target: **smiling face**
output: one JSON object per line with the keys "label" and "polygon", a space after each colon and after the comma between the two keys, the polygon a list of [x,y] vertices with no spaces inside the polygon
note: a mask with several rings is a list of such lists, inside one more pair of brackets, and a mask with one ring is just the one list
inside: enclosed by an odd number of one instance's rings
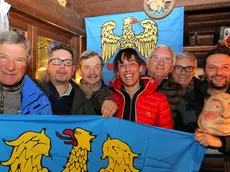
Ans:
{"label": "smiling face", "polygon": [[202,112],[199,117],[198,122],[199,127],[207,131],[211,134],[219,136],[226,136],[230,135],[230,94],[225,93],[221,93],[211,97],[208,99],[203,108]]}
{"label": "smiling face", "polygon": [[168,48],[164,47],[160,47],[156,49],[147,60],[148,75],[155,78],[156,79],[163,79],[167,77],[172,72],[173,66],[173,59],[174,57],[172,53]]}
{"label": "smiling face", "polygon": [[207,59],[205,69],[205,75],[206,79],[211,87],[218,89],[227,88],[230,82],[230,58],[228,55],[222,54],[215,54],[210,56]]}
{"label": "smiling face", "polygon": [[21,81],[24,76],[25,75],[28,61],[27,57],[28,53],[24,45],[22,44],[18,44],[2,43],[4,44],[0,44],[0,83],[6,87],[10,87],[16,84],[20,81]]}
{"label": "smiling face", "polygon": [[[193,58],[177,58],[175,63],[174,68],[172,72],[172,77],[174,81],[182,85],[184,88],[187,87],[190,82],[195,75],[196,67],[195,69],[196,65],[195,62]],[[186,68],[190,69],[191,69],[191,72],[188,70]],[[187,67],[185,68],[181,68],[182,67]]]}
{"label": "smiling face", "polygon": [[92,58],[82,60],[80,70],[80,75],[81,75],[83,80],[87,83],[91,85],[95,85],[96,84],[101,80],[102,74],[102,63],[99,57],[95,55],[96,56],[90,57]]}
{"label": "smiling face", "polygon": [[124,63],[118,63],[117,74],[120,78],[125,88],[129,87],[137,87],[139,86],[140,74],[141,70],[142,72],[142,66],[137,63],[139,62],[136,61],[134,56],[132,56],[128,61],[125,57],[122,61]]}
{"label": "smiling face", "polygon": [[[74,65],[68,65],[68,66],[63,63],[65,62],[61,62],[61,64],[57,65],[52,64],[52,62],[49,62],[47,67],[48,75],[49,73],[49,78],[54,85],[57,85],[64,84],[68,83],[71,78],[72,77],[74,73],[75,67]],[[68,60],[72,61],[73,59],[71,53],[63,49],[59,49],[61,50],[57,50],[53,51],[49,58],[49,60],[51,59],[55,59],[57,58],[63,60]]]}

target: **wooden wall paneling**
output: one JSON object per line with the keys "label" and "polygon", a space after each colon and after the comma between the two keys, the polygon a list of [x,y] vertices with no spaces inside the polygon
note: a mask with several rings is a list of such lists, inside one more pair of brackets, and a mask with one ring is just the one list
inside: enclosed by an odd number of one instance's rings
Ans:
{"label": "wooden wall paneling", "polygon": [[80,55],[82,52],[82,44],[81,46],[82,42],[81,39],[82,39],[81,35],[80,37],[76,36],[74,38],[73,36],[71,40],[70,38],[70,44],[74,52],[75,60],[75,64],[78,64],[79,59]]}
{"label": "wooden wall paneling", "polygon": [[[214,45],[214,40],[213,42],[214,36],[214,32],[210,32],[206,34],[200,33],[198,33],[198,37],[200,41],[200,45],[203,46],[207,46]],[[188,45],[192,45],[194,37],[194,35],[195,33],[191,34],[190,33],[189,40],[190,44]]]}
{"label": "wooden wall paneling", "polygon": [[193,1],[189,0],[177,0],[176,3],[177,6],[183,6],[185,7],[185,11],[194,11],[199,10],[212,9],[221,8],[230,7],[230,0],[191,0]]}
{"label": "wooden wall paneling", "polygon": [[38,36],[41,36],[53,39],[54,40],[63,44],[69,45],[70,47],[69,40],[70,38],[71,40],[72,35],[63,33],[64,32],[60,32],[60,31],[53,28],[47,28],[42,26],[38,28]]}
{"label": "wooden wall paneling", "polygon": [[111,14],[115,14],[129,12],[133,12],[143,10],[143,1],[137,0],[132,0],[134,1],[129,0],[123,1],[125,0],[115,0],[117,1],[111,0],[106,0],[108,1],[103,0],[95,1],[97,0],[91,1],[93,0],[86,0],[82,1],[77,1],[77,10],[76,12],[83,17],[97,16]]}
{"label": "wooden wall paneling", "polygon": [[215,48],[215,46],[186,46],[185,48],[184,46],[184,51],[195,52],[206,52],[211,50]]}
{"label": "wooden wall paneling", "polygon": [[215,30],[219,28],[221,26],[230,26],[230,20],[228,19],[221,19],[223,20],[207,21],[202,21],[191,23],[188,24],[189,30],[192,32],[198,31],[209,30]]}
{"label": "wooden wall paneling", "polygon": [[73,0],[67,0],[66,8],[70,9],[72,12],[74,8],[74,5],[75,1]]}
{"label": "wooden wall paneling", "polygon": [[30,42],[31,46],[31,56],[27,71],[27,73],[30,77],[35,78],[36,71],[37,67],[37,58],[38,60],[37,53],[37,27],[30,25],[28,25],[28,30],[27,37]]}
{"label": "wooden wall paneling", "polygon": [[62,43],[65,44],[69,45],[68,43],[68,39],[72,39],[71,38],[73,35],[69,32],[68,32],[61,30],[58,28],[49,24],[47,25],[43,22],[40,23],[39,20],[34,19],[34,20],[28,17],[24,16],[21,13],[17,14],[16,11],[11,11],[10,14],[10,26],[11,26],[27,31],[28,24],[32,25],[37,27],[37,31],[38,35],[50,38]]}
{"label": "wooden wall paneling", "polygon": [[9,25],[12,27],[17,28],[21,30],[26,31],[28,30],[28,24],[26,23],[24,18],[18,14],[17,14],[14,12],[10,11],[9,14]]}
{"label": "wooden wall paneling", "polygon": [[71,40],[70,38],[70,44],[74,52],[75,59],[75,63],[76,67],[75,70],[74,79],[80,78],[79,77],[78,67],[79,63],[79,59],[82,52],[82,36],[75,36],[74,38],[73,36]]}
{"label": "wooden wall paneling", "polygon": [[[117,1],[111,0],[82,0],[75,0],[76,4],[75,6],[77,7],[75,11],[77,13],[83,17],[87,17],[103,15],[129,12],[142,11],[143,9],[143,0],[115,0]],[[197,10],[210,9],[219,8],[230,7],[230,0],[180,0],[176,0],[176,6],[183,6],[185,7],[185,11],[190,11]]]}
{"label": "wooden wall paneling", "polygon": [[188,16],[186,12],[184,14],[184,46],[188,46],[189,44],[189,38],[188,23]]}
{"label": "wooden wall paneling", "polygon": [[194,22],[203,21],[208,21],[221,20],[225,18],[230,18],[230,13],[229,8],[225,8],[223,9],[210,10],[195,12],[189,12],[189,14],[190,14],[188,18],[189,22],[194,23]]}
{"label": "wooden wall paneling", "polygon": [[49,24],[66,31],[71,33],[74,35],[81,35],[85,34],[83,19],[82,17],[69,9],[62,6],[55,1],[53,0],[16,0],[4,0],[8,3],[12,5],[11,10],[19,11],[22,13],[26,14],[35,18],[47,24]]}

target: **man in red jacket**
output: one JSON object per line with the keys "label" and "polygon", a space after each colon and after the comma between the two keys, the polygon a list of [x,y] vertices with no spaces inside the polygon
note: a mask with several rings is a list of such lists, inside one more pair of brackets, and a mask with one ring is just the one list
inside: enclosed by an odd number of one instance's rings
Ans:
{"label": "man in red jacket", "polygon": [[114,67],[117,78],[114,79],[111,83],[112,87],[114,88],[115,92],[112,96],[116,101],[119,108],[116,114],[116,117],[128,120],[137,122],[138,123],[151,125],[166,128],[173,129],[172,115],[167,99],[162,93],[156,92],[157,86],[156,82],[151,78],[147,76],[139,76],[145,63],[134,49],[130,48],[127,48],[120,51],[117,55],[114,61]]}

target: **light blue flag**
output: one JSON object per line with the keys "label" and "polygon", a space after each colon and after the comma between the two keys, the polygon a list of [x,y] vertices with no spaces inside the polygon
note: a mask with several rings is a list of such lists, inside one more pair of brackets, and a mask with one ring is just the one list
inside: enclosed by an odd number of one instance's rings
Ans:
{"label": "light blue flag", "polygon": [[114,75],[113,66],[113,61],[116,54],[120,49],[125,48],[135,48],[140,54],[145,61],[149,52],[149,51],[157,45],[164,44],[172,47],[176,54],[183,51],[183,37],[184,15],[184,7],[176,7],[166,18],[159,20],[155,20],[148,17],[143,11],[139,12],[127,13],[86,18],[85,19],[86,30],[87,38],[87,50],[91,50],[96,52],[100,54],[103,59],[105,64],[103,70],[103,79],[106,84],[113,79]]}
{"label": "light blue flag", "polygon": [[106,172],[110,171],[117,172],[183,172],[194,172],[199,170],[205,152],[205,148],[201,146],[195,141],[192,134],[139,124],[128,121],[115,118],[104,119],[98,116],[28,116],[0,115],[0,134],[1,138],[0,145],[0,171],[5,172],[9,171],[13,172],[20,171],[25,172],[40,171],[44,172],[48,171],[55,172],[67,171],[72,172],[80,171],[101,172]]}

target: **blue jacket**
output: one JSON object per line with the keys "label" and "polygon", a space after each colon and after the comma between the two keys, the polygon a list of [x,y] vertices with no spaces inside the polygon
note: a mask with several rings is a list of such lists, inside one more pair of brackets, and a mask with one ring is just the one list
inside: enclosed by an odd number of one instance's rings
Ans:
{"label": "blue jacket", "polygon": [[21,90],[22,101],[21,108],[21,114],[26,115],[52,115],[52,111],[51,104],[47,97],[36,85],[26,74],[25,76],[25,80]]}

